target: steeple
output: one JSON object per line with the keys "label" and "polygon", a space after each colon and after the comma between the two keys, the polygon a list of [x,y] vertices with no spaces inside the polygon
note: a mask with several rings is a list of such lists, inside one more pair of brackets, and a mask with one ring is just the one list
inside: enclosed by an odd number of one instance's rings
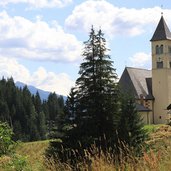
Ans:
{"label": "steeple", "polygon": [[171,33],[162,15],[161,18],[157,27],[155,31],[151,40],[152,41],[165,40],[169,40],[167,39],[171,40]]}

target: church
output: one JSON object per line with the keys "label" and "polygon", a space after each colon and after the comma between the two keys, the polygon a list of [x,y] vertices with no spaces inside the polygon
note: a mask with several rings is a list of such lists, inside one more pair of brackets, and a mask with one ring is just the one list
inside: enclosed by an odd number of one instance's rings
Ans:
{"label": "church", "polygon": [[134,96],[136,100],[136,107],[141,116],[144,123],[147,124],[164,124],[170,122],[171,106],[171,33],[164,19],[163,14],[160,20],[154,33],[151,39],[151,52],[152,66],[152,70],[143,69],[128,67],[126,67],[119,81],[119,84],[122,90],[129,95]]}

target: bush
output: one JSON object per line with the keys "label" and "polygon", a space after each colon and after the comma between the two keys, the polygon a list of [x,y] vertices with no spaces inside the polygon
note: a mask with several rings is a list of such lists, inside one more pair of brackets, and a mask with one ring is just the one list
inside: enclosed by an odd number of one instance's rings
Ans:
{"label": "bush", "polygon": [[0,169],[2,169],[8,171],[14,170],[17,171],[31,171],[29,164],[28,166],[27,158],[23,156],[14,154],[15,155],[13,155],[10,157],[4,156],[9,160],[4,159],[4,162],[1,162]]}
{"label": "bush", "polygon": [[0,156],[7,154],[8,154],[13,151],[15,144],[16,143],[12,140],[13,132],[12,130],[7,123],[0,122]]}

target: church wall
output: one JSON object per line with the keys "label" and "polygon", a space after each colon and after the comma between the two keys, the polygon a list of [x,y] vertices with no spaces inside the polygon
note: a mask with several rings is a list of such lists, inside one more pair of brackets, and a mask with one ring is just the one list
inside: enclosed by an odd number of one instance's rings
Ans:
{"label": "church wall", "polygon": [[146,124],[153,124],[153,121],[152,112],[139,112],[140,115],[143,123]]}
{"label": "church wall", "polygon": [[153,112],[153,100],[148,100],[144,99],[142,103],[142,100],[138,99],[137,98],[136,102],[143,105],[145,107],[151,110],[152,111],[146,112],[142,111],[144,112],[139,112],[139,114],[140,114],[144,124],[153,124],[154,123]]}

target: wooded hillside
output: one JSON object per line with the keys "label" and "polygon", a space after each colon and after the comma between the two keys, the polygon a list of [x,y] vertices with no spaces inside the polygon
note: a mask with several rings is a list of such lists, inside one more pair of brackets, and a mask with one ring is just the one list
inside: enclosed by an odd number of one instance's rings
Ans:
{"label": "wooded hillside", "polygon": [[32,95],[26,86],[22,89],[15,86],[13,78],[6,79],[2,78],[0,81],[0,121],[7,122],[8,122],[11,127],[13,128],[14,134],[14,139],[16,140],[27,141],[39,140],[48,138],[50,136],[54,122],[56,122],[57,118],[61,115],[63,114],[64,101],[62,96],[58,96],[54,93],[50,93],[49,97],[48,97],[47,101],[41,101],[39,93],[37,91],[36,95]]}

